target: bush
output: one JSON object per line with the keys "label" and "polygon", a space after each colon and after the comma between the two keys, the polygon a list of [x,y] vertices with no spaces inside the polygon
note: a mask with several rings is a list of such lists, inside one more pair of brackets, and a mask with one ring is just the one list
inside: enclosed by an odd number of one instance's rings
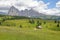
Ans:
{"label": "bush", "polygon": [[38,20],[37,23],[40,23]]}
{"label": "bush", "polygon": [[55,22],[56,23],[57,23],[56,19]]}
{"label": "bush", "polygon": [[10,24],[7,24],[7,26],[10,26]]}
{"label": "bush", "polygon": [[57,27],[59,27],[59,24],[57,24]]}
{"label": "bush", "polygon": [[29,23],[34,24],[35,22],[32,18],[31,20],[30,18]]}
{"label": "bush", "polygon": [[46,22],[43,23],[46,24]]}
{"label": "bush", "polygon": [[21,28],[22,28],[22,25],[18,26]]}
{"label": "bush", "polygon": [[0,24],[1,26],[1,21]]}
{"label": "bush", "polygon": [[59,20],[58,23],[60,23]]}
{"label": "bush", "polygon": [[59,21],[55,21],[55,23],[60,23]]}
{"label": "bush", "polygon": [[38,20],[37,22],[37,26],[41,25],[41,24]]}
{"label": "bush", "polygon": [[1,21],[4,22],[6,20],[4,19]]}

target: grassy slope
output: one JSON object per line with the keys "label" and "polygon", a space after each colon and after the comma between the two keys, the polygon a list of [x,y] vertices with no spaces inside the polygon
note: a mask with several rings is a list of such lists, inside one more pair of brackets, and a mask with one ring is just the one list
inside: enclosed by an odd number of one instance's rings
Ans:
{"label": "grassy slope", "polygon": [[[34,18],[35,23],[34,24],[30,24],[29,21],[29,19],[21,19],[17,20],[7,20],[1,24],[3,25],[1,26],[6,26],[8,23],[12,28],[12,26],[17,27],[19,27],[21,24],[23,28],[35,28],[37,24],[37,21],[39,20],[42,25],[40,25],[44,28],[48,28],[53,30],[57,29],[55,30],[60,30],[60,26],[58,29],[57,24],[56,22],[55,24],[55,20],[47,20],[35,19]],[[46,22],[45,24],[43,23]],[[60,24],[60,23],[59,22],[59,24]]]}
{"label": "grassy slope", "polygon": [[43,29],[37,30],[31,29],[33,30],[26,28],[24,28],[20,29],[22,28],[11,27],[7,27],[3,26],[5,27],[0,27],[0,40],[60,40],[60,31],[54,31],[47,29]]}
{"label": "grassy slope", "polygon": [[[33,20],[35,21],[35,24],[32,24],[28,23],[28,19],[17,19],[19,20],[13,19],[15,20],[6,20],[4,23],[3,21],[1,26],[0,24],[0,40],[60,40],[60,31],[56,31],[59,30],[60,30],[60,28],[58,28],[56,27],[57,23],[54,23],[54,20],[43,20],[37,19]],[[40,26],[44,27],[42,29],[36,30],[35,29],[37,22],[36,24],[37,20],[38,20],[43,24]],[[0,16],[0,20],[2,20],[3,17],[4,19],[3,15],[1,18]],[[18,26],[22,25],[24,27],[21,28]],[[11,26],[6,26],[8,24]],[[46,24],[43,23],[46,22]],[[9,18],[11,18],[10,16]],[[8,18],[8,17],[7,16],[7,18]],[[53,30],[52,31],[52,29],[53,29]]]}

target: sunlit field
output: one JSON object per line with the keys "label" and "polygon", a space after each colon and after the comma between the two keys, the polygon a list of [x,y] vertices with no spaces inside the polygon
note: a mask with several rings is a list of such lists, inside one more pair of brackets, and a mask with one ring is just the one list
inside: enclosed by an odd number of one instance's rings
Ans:
{"label": "sunlit field", "polygon": [[[39,19],[29,18],[31,19],[27,18],[21,18],[23,19],[20,18],[16,19],[15,17],[15,19],[9,16],[8,17],[6,16],[1,16],[0,19],[0,40],[60,40],[60,21],[52,20],[47,20]],[[39,24],[42,28],[40,29],[36,28],[36,26]],[[29,21],[34,20],[31,22]]]}

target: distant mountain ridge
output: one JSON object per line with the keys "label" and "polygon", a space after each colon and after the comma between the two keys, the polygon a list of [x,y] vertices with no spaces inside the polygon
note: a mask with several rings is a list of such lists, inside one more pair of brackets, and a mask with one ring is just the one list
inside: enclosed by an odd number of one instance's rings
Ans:
{"label": "distant mountain ridge", "polygon": [[[11,6],[8,12],[9,13],[5,15],[16,16],[20,16],[31,17],[35,18],[48,19],[55,19],[53,20],[57,19],[60,19],[60,16],[50,15],[46,15],[42,13],[40,13],[32,9],[29,10],[27,9],[19,11],[16,7],[12,6],[12,8]],[[2,12],[2,14],[3,14],[3,13]]]}
{"label": "distant mountain ridge", "polygon": [[4,12],[0,12],[0,14],[6,15],[6,13]]}
{"label": "distant mountain ridge", "polygon": [[13,6],[9,9],[8,14],[9,15],[14,16],[18,16],[19,14],[19,10]]}
{"label": "distant mountain ridge", "polygon": [[15,16],[22,16],[33,17],[38,17],[44,15],[42,13],[38,13],[38,12],[32,9],[29,10],[27,9],[19,11],[18,9],[13,6],[9,9],[8,15]]}

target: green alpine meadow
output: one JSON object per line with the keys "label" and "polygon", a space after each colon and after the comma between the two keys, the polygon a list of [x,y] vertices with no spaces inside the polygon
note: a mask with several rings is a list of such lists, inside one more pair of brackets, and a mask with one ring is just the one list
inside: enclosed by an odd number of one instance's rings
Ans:
{"label": "green alpine meadow", "polygon": [[[60,40],[60,21],[58,20],[59,21],[55,20],[45,20],[37,18],[33,18],[23,17],[18,17],[17,19],[17,16],[8,16],[4,15],[6,16],[2,15],[0,17],[0,40]],[[40,26],[41,26],[41,28],[37,27]]]}
{"label": "green alpine meadow", "polygon": [[0,0],[0,40],[60,40],[60,0]]}

